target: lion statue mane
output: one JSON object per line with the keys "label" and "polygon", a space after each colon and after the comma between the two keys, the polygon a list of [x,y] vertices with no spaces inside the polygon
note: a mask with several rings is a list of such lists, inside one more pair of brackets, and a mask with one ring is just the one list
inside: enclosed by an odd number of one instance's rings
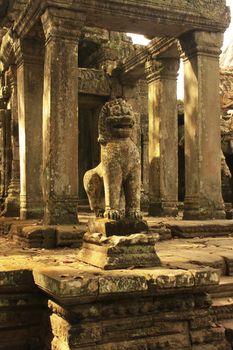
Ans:
{"label": "lion statue mane", "polygon": [[84,187],[87,193],[91,209],[95,212],[96,217],[104,217],[115,220],[123,219],[124,217],[136,219],[141,219],[140,204],[141,170],[139,153],[137,147],[131,138],[136,121],[131,105],[121,98],[115,99],[105,104],[100,112],[98,129],[99,131],[99,136],[98,140],[101,146],[101,163],[95,168],[87,171],[84,176]]}

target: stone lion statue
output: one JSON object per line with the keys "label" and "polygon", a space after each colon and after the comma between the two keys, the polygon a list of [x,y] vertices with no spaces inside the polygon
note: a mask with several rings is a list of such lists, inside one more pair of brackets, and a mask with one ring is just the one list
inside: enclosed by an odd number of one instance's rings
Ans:
{"label": "stone lion statue", "polygon": [[98,129],[99,129],[99,136],[98,140],[101,146],[101,162],[97,167],[86,172],[84,176],[84,187],[87,193],[91,209],[95,212],[96,217],[105,217],[110,219],[117,220],[127,217],[135,219],[141,219],[140,204],[140,195],[141,173],[140,158],[138,150],[131,138],[136,121],[131,105],[122,99],[114,99],[104,105],[100,113]]}

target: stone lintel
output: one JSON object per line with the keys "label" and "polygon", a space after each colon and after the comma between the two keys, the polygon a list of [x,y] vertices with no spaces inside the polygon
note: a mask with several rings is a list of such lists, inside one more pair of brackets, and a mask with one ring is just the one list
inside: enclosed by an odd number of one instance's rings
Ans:
{"label": "stone lintel", "polygon": [[[134,0],[129,3],[121,0],[116,3],[103,0],[99,0],[98,2],[82,1],[82,3],[78,0],[72,2],[72,6],[65,1],[47,0],[37,0],[27,4],[23,13],[14,26],[14,31],[21,37],[26,35],[33,27],[47,7],[51,6],[58,7],[63,10],[68,9],[85,12],[87,16],[87,25],[102,27],[117,31],[121,30],[125,32],[139,32],[142,34],[150,36],[170,36],[173,32],[175,38],[185,32],[193,30],[219,31],[224,32],[229,24],[230,19],[229,10],[226,6],[225,1],[214,0],[210,2],[206,0],[196,2],[192,2],[185,0],[179,6],[175,6],[170,0],[162,1],[155,0],[149,3],[145,0],[140,2]],[[161,25],[161,18],[163,18],[163,22]],[[142,23],[140,28],[138,23]]]}

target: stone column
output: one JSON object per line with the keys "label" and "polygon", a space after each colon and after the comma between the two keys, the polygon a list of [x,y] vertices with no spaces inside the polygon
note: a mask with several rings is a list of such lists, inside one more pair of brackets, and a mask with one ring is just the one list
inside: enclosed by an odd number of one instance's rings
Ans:
{"label": "stone column", "polygon": [[140,154],[141,154],[141,128],[139,104],[138,97],[139,99],[138,86],[138,80],[128,78],[127,81],[122,80],[122,96],[132,107],[135,115],[136,121],[136,125],[134,128],[134,132],[132,136],[134,142],[137,146]]}
{"label": "stone column", "polygon": [[77,77],[78,57],[78,42],[80,31],[84,21],[83,15],[73,11],[50,8],[42,15],[42,22],[46,39],[45,52],[44,88],[43,105],[43,192],[45,204],[45,210],[44,221],[48,224],[68,224],[77,223],[78,180],[78,81]]}
{"label": "stone column", "polygon": [[202,219],[225,218],[224,206],[221,193],[221,151],[220,128],[219,76],[219,60],[220,48],[222,44],[222,33],[196,32],[192,32],[181,37],[180,42],[184,52],[185,95],[184,105],[185,123],[185,180],[186,188],[184,208],[184,219]]}
{"label": "stone column", "polygon": [[42,108],[43,86],[43,46],[40,40],[35,38],[18,40],[15,45],[15,51],[17,67],[17,82],[18,104],[19,137],[20,169],[20,219],[35,218],[42,218],[43,209],[41,175],[42,165]]}
{"label": "stone column", "polygon": [[[11,114],[9,109],[10,89],[6,71],[2,75],[1,97],[2,96],[0,104],[2,109],[0,110],[1,114],[2,137],[1,140],[1,153],[2,167],[3,173],[2,171],[3,194],[4,204],[8,193],[8,187],[10,182],[11,176],[11,163],[12,159],[11,138]],[[4,205],[1,208],[1,215],[4,215],[5,211]]]}
{"label": "stone column", "polygon": [[4,216],[19,216],[20,210],[20,203],[19,199],[20,191],[20,177],[19,154],[19,144],[18,121],[18,110],[17,91],[16,66],[11,66],[8,71],[8,82],[10,87],[11,93],[10,103],[11,117],[11,148],[12,152],[11,173],[11,178],[10,183],[8,189],[8,194],[5,203]]}
{"label": "stone column", "polygon": [[141,207],[143,210],[147,210],[148,204],[148,140],[148,130],[146,130],[146,134],[143,135],[143,131],[145,132],[145,125],[148,129],[148,100],[147,98],[148,90],[146,81],[128,77],[122,81],[122,95],[125,100],[130,103],[133,108],[137,122],[133,136],[133,141],[137,146],[140,154],[141,164]]}
{"label": "stone column", "polygon": [[[10,122],[11,120],[10,115],[10,111],[6,109],[2,108],[2,101],[0,101],[0,171],[1,193],[1,197],[0,202],[4,201],[7,195],[7,192],[10,180],[11,170],[11,155],[10,132]],[[4,215],[4,211],[2,211],[0,215]],[[3,206],[0,208],[2,209],[5,207]]]}
{"label": "stone column", "polygon": [[179,58],[163,58],[161,59],[151,59],[146,62],[146,74],[148,85],[149,142],[149,215],[156,216],[175,216],[178,212],[177,206],[178,196],[178,147],[177,102],[177,76],[179,65]]}

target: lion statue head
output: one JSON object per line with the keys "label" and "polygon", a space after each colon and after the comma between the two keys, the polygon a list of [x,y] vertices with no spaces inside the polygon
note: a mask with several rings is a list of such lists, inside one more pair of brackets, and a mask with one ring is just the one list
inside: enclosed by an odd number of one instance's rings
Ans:
{"label": "lion statue head", "polygon": [[100,112],[98,130],[99,128],[99,135],[98,139],[99,143],[103,145],[108,143],[111,140],[115,138],[124,138],[131,137],[132,133],[135,123],[135,116],[132,109],[131,105],[121,98],[119,98],[106,103]]}

